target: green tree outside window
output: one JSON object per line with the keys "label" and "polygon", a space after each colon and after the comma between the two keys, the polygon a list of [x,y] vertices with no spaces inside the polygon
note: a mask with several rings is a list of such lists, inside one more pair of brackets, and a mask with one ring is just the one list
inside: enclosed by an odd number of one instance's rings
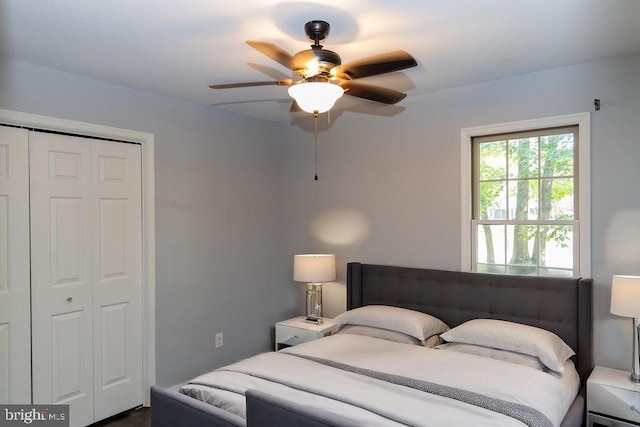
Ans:
{"label": "green tree outside window", "polygon": [[570,276],[574,274],[574,245],[573,232],[577,218],[575,210],[575,197],[577,193],[575,177],[577,127],[558,129],[550,129],[489,137],[474,138],[474,219],[476,238],[476,270],[488,272],[533,275],[559,275]]}

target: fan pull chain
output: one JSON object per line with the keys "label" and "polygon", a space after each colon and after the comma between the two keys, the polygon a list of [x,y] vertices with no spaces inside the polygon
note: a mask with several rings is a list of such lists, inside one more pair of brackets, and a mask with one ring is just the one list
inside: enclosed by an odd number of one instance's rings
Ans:
{"label": "fan pull chain", "polygon": [[314,111],[313,116],[314,114],[314,146],[315,168],[315,175],[314,180],[317,181],[318,179],[318,175],[317,170],[318,172],[317,161],[317,152],[318,130],[318,111]]}

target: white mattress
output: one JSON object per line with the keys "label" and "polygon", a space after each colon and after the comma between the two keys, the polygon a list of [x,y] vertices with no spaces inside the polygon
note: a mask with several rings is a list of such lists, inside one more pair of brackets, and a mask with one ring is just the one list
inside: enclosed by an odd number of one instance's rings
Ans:
{"label": "white mattress", "polygon": [[323,365],[296,355],[316,357],[370,370],[441,384],[528,406],[542,412],[555,427],[559,425],[579,390],[579,377],[572,363],[568,361],[564,374],[543,372],[529,367],[468,354],[438,350],[355,335],[335,335],[286,349],[277,353],[265,353],[200,376],[181,388],[182,392],[244,417],[244,390],[257,389],[277,396],[325,410],[357,423],[372,426],[389,426],[405,424],[419,426],[524,426],[522,422],[508,416],[466,403]]}

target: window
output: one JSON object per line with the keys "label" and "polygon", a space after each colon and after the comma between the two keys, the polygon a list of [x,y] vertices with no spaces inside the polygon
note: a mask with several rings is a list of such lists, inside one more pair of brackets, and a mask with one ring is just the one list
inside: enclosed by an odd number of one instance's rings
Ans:
{"label": "window", "polygon": [[468,252],[463,255],[463,269],[466,261],[469,270],[490,273],[553,276],[589,276],[588,192],[588,140],[587,114],[513,123],[483,128],[463,129],[463,139],[467,171],[467,190],[462,193],[469,198],[462,206],[470,211],[463,215],[463,238],[468,239],[466,245]]}

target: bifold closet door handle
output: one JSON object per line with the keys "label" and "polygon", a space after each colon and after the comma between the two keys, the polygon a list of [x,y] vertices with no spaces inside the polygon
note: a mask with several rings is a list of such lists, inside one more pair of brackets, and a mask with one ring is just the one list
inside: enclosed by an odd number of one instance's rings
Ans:
{"label": "bifold closet door handle", "polygon": [[72,297],[68,297],[67,299],[67,303],[68,301],[69,303],[73,301],[73,298]]}

